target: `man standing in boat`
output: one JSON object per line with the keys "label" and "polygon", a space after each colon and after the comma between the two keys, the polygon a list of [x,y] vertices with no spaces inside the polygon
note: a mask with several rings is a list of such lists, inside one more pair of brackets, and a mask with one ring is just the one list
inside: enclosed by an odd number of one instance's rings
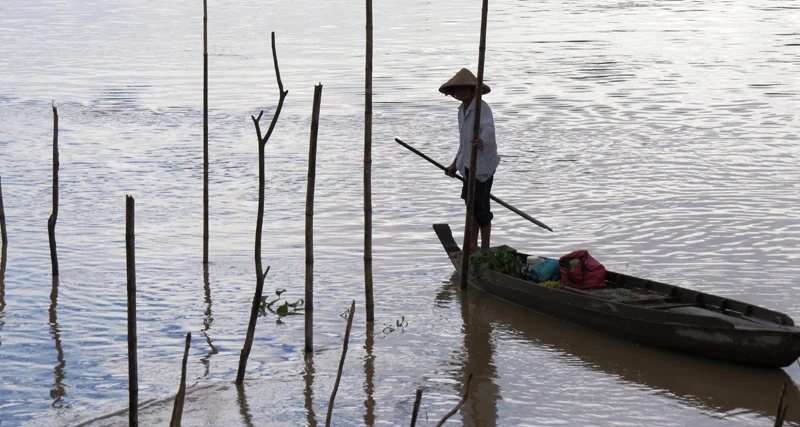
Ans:
{"label": "man standing in boat", "polygon": [[[474,145],[477,149],[475,193],[474,194],[473,220],[471,225],[470,246],[473,250],[477,247],[478,235],[480,231],[482,249],[490,249],[491,222],[493,215],[490,209],[490,193],[493,181],[493,176],[500,160],[497,150],[494,122],[491,110],[486,102],[481,101],[480,134],[473,139],[477,77],[466,68],[462,68],[458,73],[439,88],[439,92],[453,97],[462,102],[458,109],[459,147],[454,160],[444,171],[449,176],[454,176],[457,170],[463,177],[468,178],[471,152]],[[467,201],[468,191],[468,180],[466,178],[462,187],[461,198]],[[489,86],[482,83],[482,95],[490,92]]]}

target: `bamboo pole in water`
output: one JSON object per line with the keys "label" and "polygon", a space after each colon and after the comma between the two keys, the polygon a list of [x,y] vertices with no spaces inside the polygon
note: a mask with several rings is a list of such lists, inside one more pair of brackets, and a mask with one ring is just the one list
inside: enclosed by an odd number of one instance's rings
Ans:
{"label": "bamboo pole in water", "polygon": [[251,116],[255,126],[258,140],[259,158],[259,196],[255,243],[255,262],[257,283],[256,290],[251,309],[251,316],[247,334],[243,348],[241,352],[236,380],[236,384],[241,385],[243,381],[248,357],[251,349],[258,312],[265,278],[269,270],[269,266],[262,273],[261,249],[264,209],[265,164],[264,166],[265,146],[274,129],[288,91],[284,90],[280,75],[275,45],[275,35],[274,31],[271,35],[271,42],[275,72],[280,95],[278,103],[266,135],[262,136],[259,123],[263,113],[263,109],[257,117]]}
{"label": "bamboo pole in water", "polygon": [[310,137],[308,175],[307,186],[305,235],[306,257],[305,283],[305,352],[313,352],[313,269],[314,265],[313,250],[313,220],[316,164],[317,142],[322,88],[322,84],[315,86]]}
{"label": "bamboo pole in water", "polygon": [[203,264],[208,264],[209,240],[209,162],[208,135],[208,66],[207,21],[207,0],[203,0],[203,6],[204,10],[203,21],[204,68],[203,111],[203,133],[204,155],[204,180],[203,197],[204,209],[203,240],[204,244],[203,248]]}
{"label": "bamboo pole in water", "polygon": [[7,248],[7,235],[6,228],[4,207],[3,202],[1,178],[0,181],[0,235],[2,239],[2,246],[0,250],[0,312],[2,312],[5,306],[5,299],[4,301],[5,289],[4,279],[7,256],[6,252]]}
{"label": "bamboo pole in water", "polygon": [[366,321],[370,323],[374,322],[373,276],[372,271],[372,208],[371,185],[372,149],[372,89],[373,33],[372,10],[372,0],[366,0],[366,54],[365,77],[365,124],[364,137],[365,141],[364,156],[364,200],[365,222],[364,256],[365,268],[365,293]]}
{"label": "bamboo pole in water", "polygon": [[184,404],[186,388],[186,377],[188,353],[189,351],[191,340],[191,333],[187,333],[183,358],[182,363],[182,373],[179,388],[174,403],[172,416],[170,424],[170,427],[180,427],[181,423],[182,415]]}
{"label": "bamboo pole in water", "polygon": [[415,427],[419,409],[421,401],[422,391],[421,389],[417,389],[416,392],[415,400],[413,408],[411,424],[410,425],[411,427]]}
{"label": "bamboo pole in water", "polygon": [[129,426],[134,427],[138,425],[138,376],[137,343],[136,316],[136,290],[135,257],[134,208],[135,202],[133,197],[129,195],[126,198],[126,249],[127,271],[127,306],[128,357],[129,381]]}
{"label": "bamboo pole in water", "polygon": [[329,402],[326,420],[326,426],[330,426],[335,397],[338,389],[348,348],[350,334],[355,308],[355,302],[353,299],[348,315],[346,330],[343,345],[342,354],[340,360],[336,379]]}
{"label": "bamboo pole in water", "polygon": [[7,245],[7,233],[4,208],[2,192],[2,187],[1,176],[0,179],[0,237],[2,240],[2,247],[4,252]]}
{"label": "bamboo pole in water", "polygon": [[58,116],[57,109],[53,103],[52,108],[54,116],[53,145],[53,184],[52,195],[53,209],[48,221],[48,231],[51,257],[52,277],[58,277],[59,273],[55,233],[55,229],[58,213],[58,175],[59,165],[58,138]]}
{"label": "bamboo pole in water", "polygon": [[[474,203],[477,156],[478,151],[476,147],[472,145],[471,152],[468,181],[468,190],[466,204],[467,208],[465,224],[464,242],[462,246],[463,252],[462,261],[461,288],[466,290],[467,286],[469,273],[469,255],[472,249],[470,240],[472,233],[476,233],[480,230],[472,230],[473,222]],[[488,0],[483,0],[480,36],[477,81],[475,92],[475,103],[473,132],[471,140],[474,140],[480,136],[480,120],[483,80],[485,57],[486,33],[488,10]]]}

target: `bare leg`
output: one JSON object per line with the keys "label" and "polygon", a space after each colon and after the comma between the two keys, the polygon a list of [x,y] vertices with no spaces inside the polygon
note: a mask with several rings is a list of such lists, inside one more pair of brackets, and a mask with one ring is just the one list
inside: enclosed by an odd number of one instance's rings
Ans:
{"label": "bare leg", "polygon": [[[490,247],[491,224],[491,223],[480,227],[481,243],[481,250],[488,250]],[[477,224],[474,225],[477,227]]]}

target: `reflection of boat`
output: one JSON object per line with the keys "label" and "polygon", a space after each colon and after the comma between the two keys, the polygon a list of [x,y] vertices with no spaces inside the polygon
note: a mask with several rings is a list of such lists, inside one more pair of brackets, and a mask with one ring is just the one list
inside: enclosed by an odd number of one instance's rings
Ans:
{"label": "reflection of boat", "polygon": [[[800,329],[784,314],[749,304],[688,289],[612,272],[606,272],[606,288],[581,290],[568,287],[556,288],[545,287],[529,280],[514,277],[491,270],[479,274],[470,270],[468,280],[471,285],[497,297],[556,318],[640,343],[673,349],[716,359],[766,367],[781,367],[789,365],[800,357]],[[447,224],[435,224],[434,228],[447,253],[457,270],[461,268],[462,262],[458,247]],[[524,260],[528,255],[514,252]]]}
{"label": "reflection of boat", "polygon": [[[469,317],[470,331],[503,330],[534,345],[549,348],[568,360],[577,358],[586,368],[603,372],[634,384],[640,384],[693,406],[710,409],[725,416],[751,412],[766,417],[774,417],[780,392],[784,384],[788,384],[784,403],[789,405],[786,422],[796,426],[800,419],[800,412],[790,409],[799,407],[800,393],[796,384],[783,369],[767,369],[727,363],[720,363],[714,360],[638,344],[582,328],[578,328],[557,320],[504,302],[481,292],[458,292],[458,279],[455,275],[440,291],[440,299],[458,299],[461,304],[470,306],[461,310]],[[465,334],[465,342],[470,354],[485,354],[488,340],[484,337]],[[489,411],[483,411],[482,417],[497,416]],[[486,400],[500,399],[490,394],[482,397]]]}

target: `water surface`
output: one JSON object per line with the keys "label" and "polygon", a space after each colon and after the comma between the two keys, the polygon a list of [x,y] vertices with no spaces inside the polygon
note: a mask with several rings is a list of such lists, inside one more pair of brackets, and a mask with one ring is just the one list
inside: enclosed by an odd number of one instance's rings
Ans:
{"label": "water surface", "polygon": [[[168,424],[186,333],[193,333],[188,368],[190,391],[184,425],[314,425],[324,423],[346,325],[343,313],[354,299],[358,309],[334,414],[334,424],[408,424],[417,388],[423,390],[420,424],[433,425],[458,402],[468,374],[474,374],[468,403],[453,419],[467,425],[610,425],[696,426],[771,425],[781,387],[790,383],[789,420],[796,425],[798,364],[774,371],[755,370],[642,347],[563,324],[474,292],[461,292],[430,224],[464,224],[458,183],[392,141],[397,136],[445,164],[455,155],[457,102],[435,90],[461,67],[477,68],[480,3],[392,1],[374,5],[373,245],[376,323],[365,326],[363,300],[364,4],[339,1],[266,2],[255,6],[226,1],[209,4],[210,265],[202,265],[202,60],[202,8],[191,1],[120,3],[9,0],[0,8],[0,171],[9,239],[0,288],[0,419],[4,425],[126,425],[127,389],[125,195],[135,197],[140,420],[146,425]],[[586,248],[610,269],[759,304],[800,318],[797,260],[800,256],[798,112],[800,108],[800,12],[792,1],[585,2],[497,0],[490,5],[485,73],[503,160],[496,176],[494,194],[554,228],[550,234],[496,205],[493,242],[548,257]],[[232,387],[255,286],[253,251],[258,189],[257,143],[252,118],[264,110],[263,129],[279,100],[269,41],[274,30],[283,85],[290,92],[266,152],[267,173],[263,257],[270,269],[264,293],[285,287],[284,299],[302,299],[305,267],[305,206],[309,131],[314,84],[323,84],[314,216],[315,353],[303,357],[303,318],[260,317],[244,389]],[[58,279],[52,279],[46,222],[52,210],[53,104],[59,113]]]}

